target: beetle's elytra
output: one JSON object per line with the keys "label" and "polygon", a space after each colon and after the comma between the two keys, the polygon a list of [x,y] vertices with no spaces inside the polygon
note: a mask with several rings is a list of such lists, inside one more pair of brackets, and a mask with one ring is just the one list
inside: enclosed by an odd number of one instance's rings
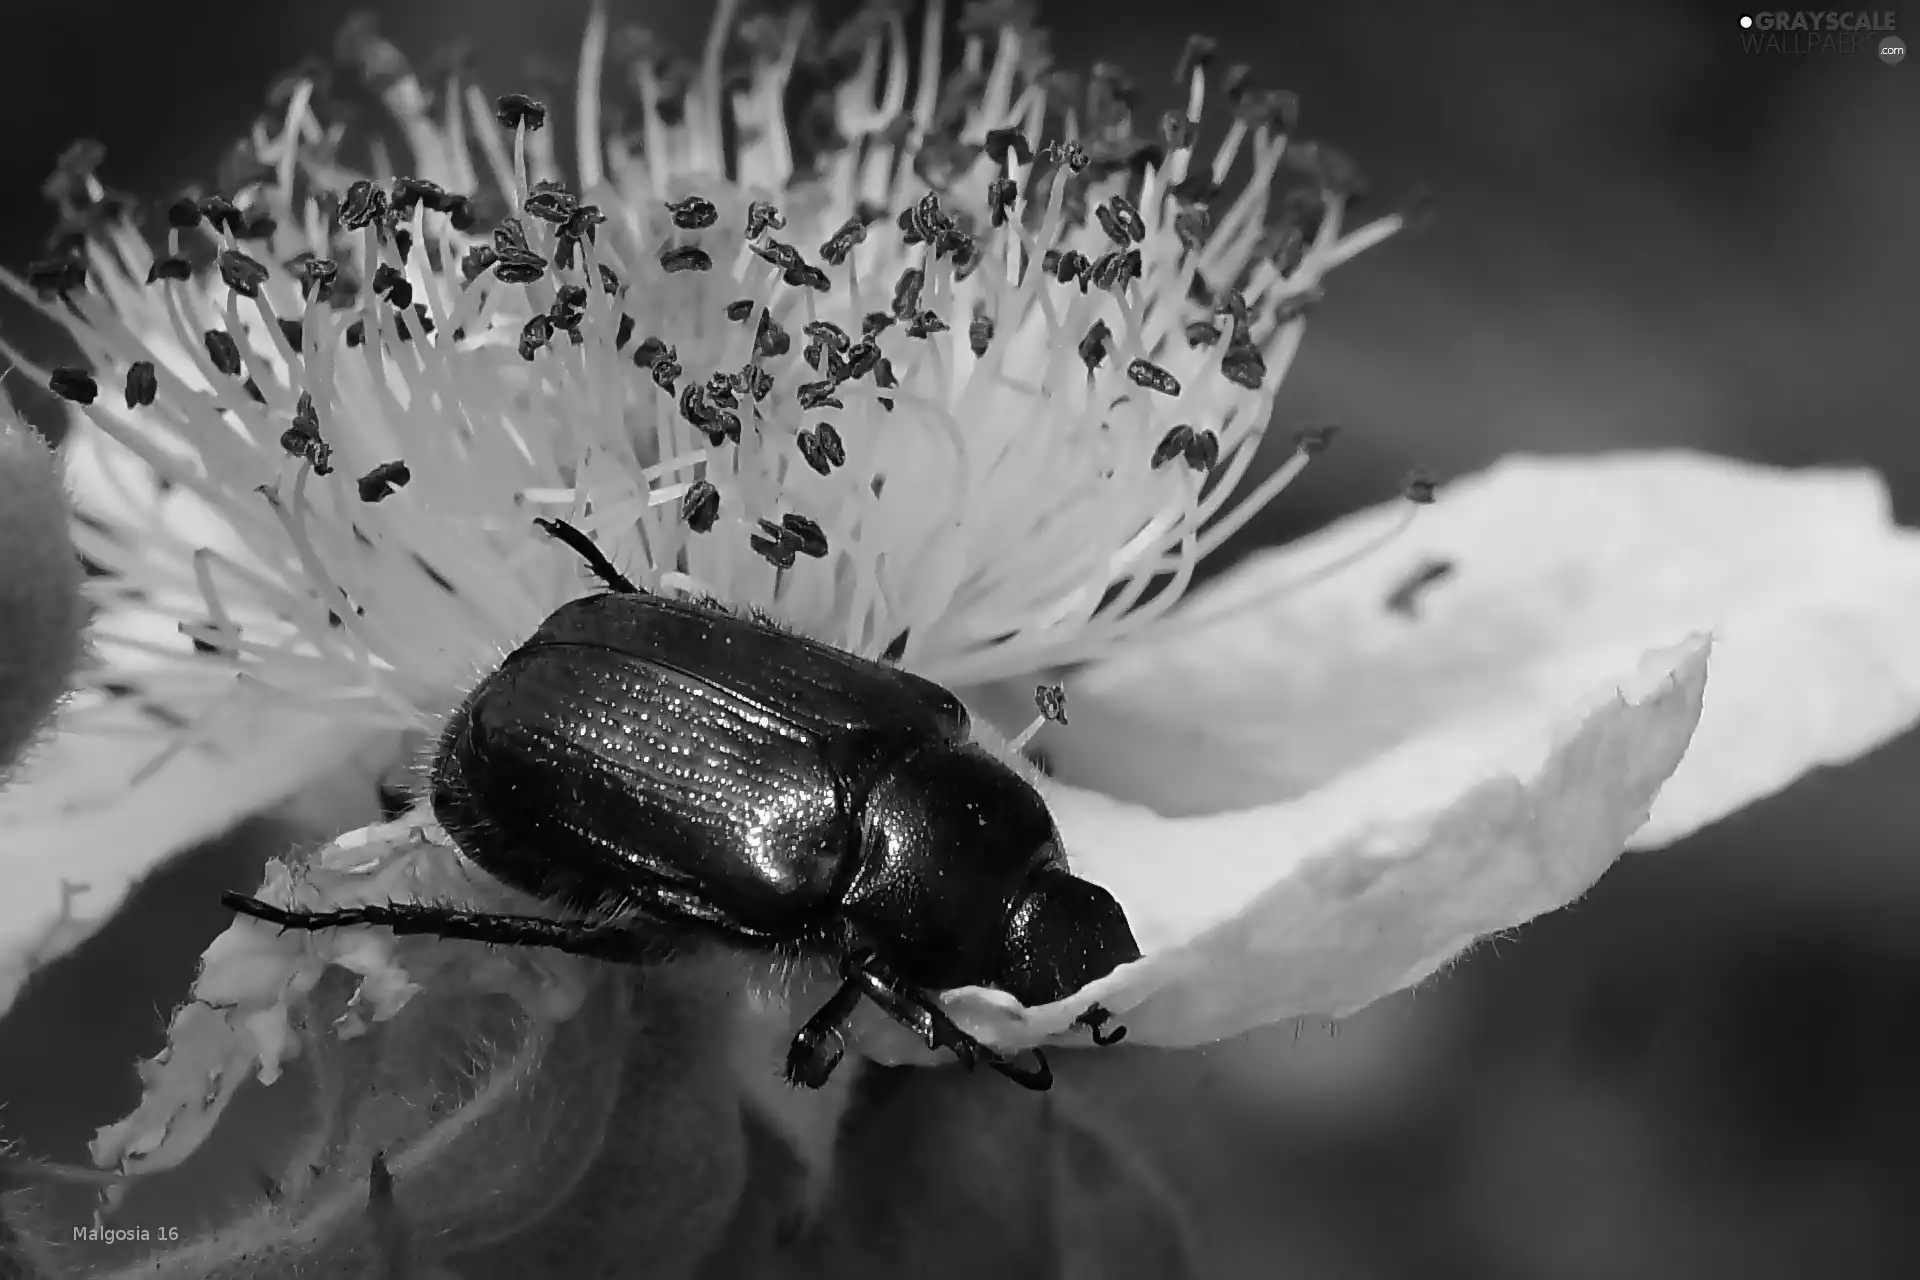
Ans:
{"label": "beetle's elytra", "polygon": [[[1019,1068],[990,1052],[947,1019],[933,993],[966,985],[998,986],[1032,1007],[1062,999],[1141,954],[1121,907],[1104,889],[1069,873],[1053,820],[1035,788],[973,741],[961,702],[943,686],[710,605],[642,592],[571,525],[540,522],[583,556],[610,590],[565,604],[473,689],[442,734],[432,769],[431,800],[437,819],[472,862],[512,887],[616,922],[589,924],[397,904],[321,913],[292,912],[229,893],[231,908],[293,928],[380,924],[401,932],[537,945],[638,964],[667,957],[702,940],[835,960],[842,984],[792,1041],[785,1069],[795,1085],[822,1086],[842,1057],[844,1028],[862,998],[970,1064],[979,1058],[1031,1088],[1049,1087],[1049,1067]],[[1104,1044],[1104,1011],[1089,1010],[1086,1022]]]}

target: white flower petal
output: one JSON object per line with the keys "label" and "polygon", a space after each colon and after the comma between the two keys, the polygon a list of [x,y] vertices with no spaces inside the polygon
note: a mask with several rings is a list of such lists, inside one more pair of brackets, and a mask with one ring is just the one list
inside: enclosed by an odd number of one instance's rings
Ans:
{"label": "white flower petal", "polygon": [[[184,748],[136,784],[132,783],[177,735],[133,701],[73,705],[55,726],[67,726],[27,761],[14,784],[0,794],[0,931],[0,1014],[5,1012],[32,971],[83,942],[112,914],[133,884],[174,853],[219,833],[335,770],[369,737],[367,729],[292,709],[283,703],[240,696],[219,713],[220,734],[201,746]],[[69,731],[79,717],[89,726],[85,735]]]}
{"label": "white flower petal", "polygon": [[1563,905],[1580,895],[1618,855],[1687,746],[1700,712],[1710,641],[1701,637],[1646,657],[1638,671],[1552,728],[1517,704],[1503,717],[1433,726],[1298,800],[1207,817],[1163,818],[1142,807],[1060,785],[1049,796],[1076,872],[1109,888],[1126,909],[1146,956],[1055,1005],[1028,1011],[1000,992],[975,987],[947,995],[947,1007],[962,1024],[995,1044],[1012,1047],[1063,1034],[1095,1002],[1114,1013],[1138,1043],[1202,1044],[1297,1015],[1341,1016],[1428,976],[1476,940]]}
{"label": "white flower petal", "polygon": [[[1151,636],[1072,682],[1069,727],[1049,729],[1041,740],[1063,779],[1147,804],[1165,814],[1203,813],[1297,797],[1362,766],[1404,739],[1551,707],[1647,650],[1705,630],[1715,637],[1714,678],[1697,740],[1635,844],[1667,842],[1783,786],[1813,766],[1845,760],[1903,730],[1920,712],[1920,535],[1893,525],[1883,484],[1869,472],[1786,470],[1680,452],[1575,459],[1513,458],[1444,490],[1402,538],[1298,593],[1287,587],[1385,531],[1405,508],[1363,512],[1306,541],[1256,556],[1186,604],[1165,636]],[[1423,594],[1411,618],[1384,607],[1389,594],[1421,563],[1450,560],[1456,571]]]}

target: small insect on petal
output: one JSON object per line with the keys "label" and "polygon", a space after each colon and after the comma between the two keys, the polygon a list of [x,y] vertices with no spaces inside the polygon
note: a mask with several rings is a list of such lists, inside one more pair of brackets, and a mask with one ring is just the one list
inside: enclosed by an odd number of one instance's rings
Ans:
{"label": "small insect on petal", "polygon": [[720,493],[714,485],[704,479],[691,485],[682,499],[681,514],[683,520],[694,533],[703,533],[710,531],[717,519],[720,507]]}
{"label": "small insect on petal", "polygon": [[1451,576],[1458,568],[1453,561],[1442,559],[1430,559],[1422,562],[1389,592],[1383,606],[1389,611],[1410,619],[1417,618],[1421,598],[1429,588]]}
{"label": "small insect on petal", "polygon": [[359,497],[363,502],[377,503],[406,485],[411,480],[411,473],[404,461],[396,460],[380,464],[358,479],[356,483]]}
{"label": "small insect on petal", "polygon": [[510,93],[498,96],[495,103],[495,118],[502,127],[510,129],[524,127],[530,132],[543,129],[547,118],[547,109],[544,104],[524,94]]}
{"label": "small insect on petal", "polygon": [[1034,695],[1036,706],[1042,717],[1048,721],[1065,726],[1069,724],[1066,712],[1066,693],[1063,685],[1057,683],[1036,686]]}
{"label": "small insect on petal", "polygon": [[97,396],[99,388],[89,371],[74,367],[60,367],[53,370],[49,378],[49,390],[63,399],[83,405],[91,405]]}
{"label": "small insect on petal", "polygon": [[1429,473],[1422,471],[1415,471],[1405,478],[1402,491],[1405,499],[1416,505],[1431,505],[1436,499],[1439,481]]}
{"label": "small insect on petal", "polygon": [[125,401],[129,409],[153,405],[157,392],[157,376],[155,366],[151,361],[135,361],[128,369],[125,391]]}

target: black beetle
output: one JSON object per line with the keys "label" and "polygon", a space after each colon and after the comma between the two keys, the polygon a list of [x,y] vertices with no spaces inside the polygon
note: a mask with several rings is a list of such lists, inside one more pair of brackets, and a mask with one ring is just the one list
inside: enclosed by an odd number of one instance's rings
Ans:
{"label": "black beetle", "polygon": [[[396,932],[545,947],[631,964],[664,960],[702,939],[837,962],[841,985],[791,1041],[785,1071],[792,1084],[821,1087],[842,1057],[845,1027],[862,997],[969,1065],[980,1059],[1029,1088],[1049,1088],[1050,1067],[1016,1068],[957,1027],[930,993],[970,985],[995,985],[1031,1007],[1058,1001],[1141,954],[1121,906],[1103,889],[1069,873],[1050,812],[1033,786],[973,741],[962,703],[943,686],[726,610],[724,606],[647,594],[620,573],[582,532],[560,521],[537,523],[578,552],[610,590],[565,604],[470,692],[441,735],[430,776],[436,818],[472,862],[512,887],[609,922],[589,923],[397,903],[325,912],[288,911],[240,894],[222,896],[229,909],[289,928],[380,925]],[[1095,1005],[1080,1020],[1102,1045],[1122,1038]]]}

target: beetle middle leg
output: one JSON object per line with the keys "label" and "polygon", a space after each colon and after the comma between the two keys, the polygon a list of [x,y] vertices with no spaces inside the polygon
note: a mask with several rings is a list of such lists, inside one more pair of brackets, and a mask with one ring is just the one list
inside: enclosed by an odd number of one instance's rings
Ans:
{"label": "beetle middle leg", "polygon": [[650,932],[625,924],[596,925],[538,917],[480,913],[416,904],[373,904],[330,911],[290,910],[244,895],[230,892],[222,894],[222,905],[235,912],[287,929],[311,931],[345,927],[368,926],[387,928],[397,935],[429,936],[510,946],[536,946],[622,964],[646,964],[669,959],[682,948],[682,940],[669,933]]}
{"label": "beetle middle leg", "polygon": [[1037,1049],[1033,1051],[1038,1066],[1028,1070],[1002,1057],[959,1027],[931,998],[881,968],[872,958],[856,962],[855,975],[865,994],[891,1016],[918,1034],[931,1049],[949,1048],[969,1070],[982,1059],[996,1071],[1031,1091],[1050,1090],[1054,1078],[1045,1056]]}
{"label": "beetle middle leg", "polygon": [[564,543],[584,560],[591,571],[612,591],[630,594],[645,594],[642,590],[615,567],[602,551],[579,529],[566,521],[541,517],[533,522],[550,536]]}

